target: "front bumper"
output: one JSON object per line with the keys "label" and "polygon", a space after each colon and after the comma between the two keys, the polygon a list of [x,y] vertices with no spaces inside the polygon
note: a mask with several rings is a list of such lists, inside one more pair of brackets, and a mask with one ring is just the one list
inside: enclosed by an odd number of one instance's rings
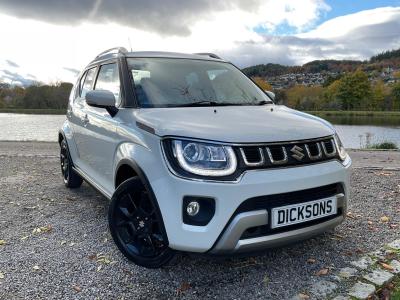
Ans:
{"label": "front bumper", "polygon": [[346,211],[346,199],[344,193],[336,194],[338,210],[339,208],[341,213],[333,218],[326,221],[322,221],[317,224],[283,232],[251,238],[242,239],[243,234],[247,229],[256,227],[268,225],[268,211],[264,209],[239,213],[234,217],[213,248],[209,253],[216,254],[225,254],[257,251],[263,249],[276,247],[306,239],[322,233],[339,225],[344,220],[343,212]]}
{"label": "front bumper", "polygon": [[[350,159],[346,166],[336,160],[296,167],[249,171],[244,174],[239,182],[233,183],[190,180],[177,177],[171,173],[166,165],[162,168],[156,164],[151,168],[144,169],[158,202],[163,219],[170,247],[176,250],[203,253],[208,252],[217,253],[243,251],[272,247],[309,237],[327,230],[337,225],[342,221],[345,214],[347,200],[349,196],[349,170],[351,163]],[[232,218],[236,216],[235,212],[246,199],[311,189],[332,184],[340,184],[343,188],[342,192],[345,196],[342,201],[342,208],[341,215],[326,222],[322,220],[317,224],[297,230],[269,234],[261,238],[241,240],[236,230],[233,238],[227,229],[232,223]],[[188,225],[183,222],[182,209],[184,196],[202,196],[215,199],[215,215],[206,226],[200,226]],[[248,218],[247,226],[252,227],[259,225],[259,218]],[[230,241],[229,245],[222,242],[223,238]],[[153,161],[149,160],[147,166]]]}

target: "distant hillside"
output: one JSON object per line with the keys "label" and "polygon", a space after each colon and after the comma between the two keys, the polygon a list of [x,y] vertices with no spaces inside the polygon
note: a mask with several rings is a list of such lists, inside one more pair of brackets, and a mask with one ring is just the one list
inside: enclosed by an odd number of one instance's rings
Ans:
{"label": "distant hillside", "polygon": [[400,58],[400,49],[396,49],[398,50],[394,50],[382,52],[382,53],[375,56],[372,56],[370,60],[371,63],[380,62],[385,60],[398,59]]}
{"label": "distant hillside", "polygon": [[270,77],[293,73],[318,73],[325,72],[338,73],[355,71],[356,69],[360,68],[364,70],[376,70],[381,71],[382,68],[390,66],[391,67],[400,67],[400,49],[396,50],[386,51],[380,54],[371,57],[370,60],[365,61],[349,60],[317,60],[309,62],[301,66],[287,66],[271,63],[258,65],[245,68],[242,70],[249,76],[256,77]]}

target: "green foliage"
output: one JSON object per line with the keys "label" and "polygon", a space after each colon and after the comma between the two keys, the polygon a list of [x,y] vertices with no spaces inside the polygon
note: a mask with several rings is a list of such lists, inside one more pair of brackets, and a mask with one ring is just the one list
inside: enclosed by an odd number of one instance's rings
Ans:
{"label": "green foliage", "polygon": [[317,60],[306,63],[302,67],[302,71],[308,73],[318,73],[330,71],[328,72],[334,72],[353,71],[357,69],[362,63],[361,61],[351,60]]}
{"label": "green foliage", "polygon": [[400,58],[400,49],[396,49],[398,50],[393,50],[385,51],[377,55],[373,56],[370,58],[370,62],[375,63],[373,62],[378,62],[383,60],[396,58]]}
{"label": "green foliage", "polygon": [[294,107],[301,110],[318,110],[324,108],[324,102],[323,93],[324,89],[320,86],[308,87],[301,85],[296,85],[286,91],[288,100],[287,105],[291,107]]}
{"label": "green foliage", "polygon": [[340,80],[336,96],[341,103],[344,110],[357,110],[364,109],[368,107],[367,103],[372,93],[370,84],[368,80],[368,76],[362,71],[359,70],[353,73],[347,74]]}
{"label": "green foliage", "polygon": [[246,68],[243,69],[243,71],[247,76],[254,77],[255,77],[278,76],[289,72],[293,67],[284,66],[279,64],[274,64],[271,63],[267,64],[262,64]]}
{"label": "green foliage", "polygon": [[381,142],[383,143],[373,144],[368,146],[367,148],[370,149],[398,149],[397,145],[395,143],[391,142]]}
{"label": "green foliage", "polygon": [[[13,108],[36,109],[67,109],[69,95],[72,88],[72,83],[58,83],[53,85],[33,85],[26,88],[22,88],[17,86],[12,87],[3,85],[0,88],[0,107]],[[2,102],[4,106],[1,106]]]}
{"label": "green foliage", "polygon": [[400,82],[393,86],[391,93],[391,96],[393,100],[393,107],[396,109],[400,109]]}

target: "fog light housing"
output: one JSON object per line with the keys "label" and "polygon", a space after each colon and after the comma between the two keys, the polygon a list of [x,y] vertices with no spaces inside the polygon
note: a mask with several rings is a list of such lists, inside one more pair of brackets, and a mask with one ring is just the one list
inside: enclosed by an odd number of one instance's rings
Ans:
{"label": "fog light housing", "polygon": [[199,226],[204,226],[208,224],[214,216],[215,212],[215,202],[214,198],[198,196],[186,196],[183,198],[182,209],[182,215],[183,223],[185,224]]}
{"label": "fog light housing", "polygon": [[199,213],[200,209],[200,205],[197,201],[193,201],[188,203],[186,210],[188,215],[192,217],[197,215]]}

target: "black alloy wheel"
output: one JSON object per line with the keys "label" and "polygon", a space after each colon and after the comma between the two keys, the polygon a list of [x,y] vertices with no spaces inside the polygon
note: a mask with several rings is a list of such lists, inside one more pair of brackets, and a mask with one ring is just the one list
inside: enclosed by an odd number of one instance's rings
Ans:
{"label": "black alloy wheel", "polygon": [[128,259],[141,266],[149,268],[158,268],[168,263],[170,259],[174,256],[174,252],[168,246],[168,242],[164,230],[163,220],[156,204],[150,195],[146,188],[137,176],[127,180],[120,185],[115,192],[112,198],[109,210],[109,225],[112,236],[116,244],[120,250]]}
{"label": "black alloy wheel", "polygon": [[80,187],[83,181],[81,177],[72,169],[72,160],[71,160],[68,147],[67,142],[63,139],[60,144],[60,162],[63,179],[65,186],[69,188],[75,188]]}

